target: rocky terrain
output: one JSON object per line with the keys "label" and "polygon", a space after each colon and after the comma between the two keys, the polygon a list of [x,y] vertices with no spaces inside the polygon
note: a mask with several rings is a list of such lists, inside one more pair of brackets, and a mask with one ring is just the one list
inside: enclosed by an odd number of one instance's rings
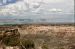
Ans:
{"label": "rocky terrain", "polygon": [[[19,37],[19,39],[24,40],[25,39],[26,40],[30,40],[34,41],[34,43],[35,47],[33,48],[38,49],[75,49],[75,26],[73,25],[44,25],[36,24],[33,24],[29,25],[16,25],[12,26],[14,25],[10,26],[0,26],[0,37],[2,37],[0,39],[2,39],[4,34],[4,37],[6,34],[6,38],[9,34],[10,35],[14,37],[13,35],[13,34],[16,35],[15,37]],[[2,33],[3,31],[3,34],[1,34]],[[7,32],[9,33],[4,33]]]}

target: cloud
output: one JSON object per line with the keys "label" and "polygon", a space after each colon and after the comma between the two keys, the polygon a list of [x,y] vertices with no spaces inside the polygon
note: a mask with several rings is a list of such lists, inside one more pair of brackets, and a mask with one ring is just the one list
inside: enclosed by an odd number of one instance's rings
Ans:
{"label": "cloud", "polygon": [[[30,1],[28,2],[26,0],[20,0],[20,1],[13,4],[10,4],[2,7],[0,6],[0,19],[2,17],[4,18],[3,16],[1,16],[2,15],[6,16],[5,18],[10,18],[10,19],[13,19],[10,17],[17,18],[18,19],[19,18],[19,19],[33,19],[34,20],[35,19],[35,21],[37,22],[38,20],[36,21],[36,19],[47,19],[48,21],[47,22],[59,22],[60,21],[60,22],[64,22],[65,21],[65,22],[71,22],[74,21],[74,17],[72,13],[70,14],[70,11],[73,12],[74,10],[73,10],[73,6],[74,5],[72,0],[43,0],[43,2],[41,2],[42,4],[40,7],[39,4],[37,4],[37,2],[40,3],[39,1],[41,1],[41,0],[33,0],[33,1]],[[39,6],[39,8],[37,8]],[[66,13],[68,13],[67,15]],[[33,7],[35,7],[33,8]],[[65,12],[67,12],[65,13]],[[55,13],[57,13],[55,14]],[[26,2],[27,2],[27,3]],[[71,2],[71,3],[70,3]],[[29,4],[28,3],[29,3]],[[61,13],[60,13],[61,12]],[[60,13],[60,14],[59,13]],[[71,14],[72,14],[72,15]]]}
{"label": "cloud", "polygon": [[64,2],[64,0],[44,0],[44,2],[49,3],[55,3]]}
{"label": "cloud", "polygon": [[48,10],[51,12],[63,12],[63,10],[61,9],[53,8]]}
{"label": "cloud", "polygon": [[39,5],[40,3],[39,2],[37,3],[32,4],[34,3],[26,3],[26,1],[24,0],[21,1],[17,2],[13,4],[6,5],[3,9],[0,9],[0,16],[1,14],[6,15],[6,14],[9,15],[13,15],[18,16],[19,14],[19,16],[23,14],[23,15],[30,10],[31,12],[35,12],[33,11],[36,10],[36,8],[39,8],[39,9],[37,11],[41,8],[38,7],[41,5]]}
{"label": "cloud", "polygon": [[[34,13],[34,12],[36,13],[39,12],[40,8],[42,10],[45,12],[48,10],[49,12],[64,12],[64,11],[67,11],[67,13],[70,11],[72,12],[73,11],[72,9],[74,8],[72,6],[73,5],[73,1],[70,0],[29,0],[29,1],[26,0],[21,0],[20,1],[13,4],[11,4],[4,6],[4,8],[0,8],[0,15],[4,14],[3,15],[14,15],[14,16],[20,16],[20,15],[23,16],[30,11],[31,12]],[[38,3],[40,3],[42,1],[42,3],[43,5],[42,6],[41,8]],[[46,4],[43,4],[43,3],[46,3]],[[61,4],[60,2],[62,2]],[[37,7],[39,7],[38,9]],[[28,2],[26,3],[26,2]],[[70,3],[70,2],[72,2]],[[52,3],[52,4],[51,3]],[[72,3],[72,4],[71,4]],[[72,10],[72,11],[71,11]],[[43,12],[42,12],[43,13]],[[31,14],[31,13],[30,13]],[[34,14],[35,15],[35,14]]]}
{"label": "cloud", "polygon": [[[18,2],[14,4],[10,4],[3,7],[5,8],[1,9],[0,10],[0,14],[7,15],[6,14],[6,12],[8,16],[10,14],[13,15],[18,15],[20,11],[21,12],[25,10],[26,10],[25,4],[22,2]],[[5,14],[3,14],[3,13],[4,13]]]}

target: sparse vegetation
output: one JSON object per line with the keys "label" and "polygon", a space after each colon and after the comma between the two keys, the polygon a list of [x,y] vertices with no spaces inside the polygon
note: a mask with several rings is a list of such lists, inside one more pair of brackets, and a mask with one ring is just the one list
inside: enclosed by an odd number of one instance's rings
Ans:
{"label": "sparse vegetation", "polygon": [[19,39],[18,39],[14,37],[6,37],[3,39],[3,43],[8,46],[16,46],[20,45],[20,43]]}
{"label": "sparse vegetation", "polygon": [[48,45],[47,44],[43,44],[42,47],[42,49],[48,49]]}
{"label": "sparse vegetation", "polygon": [[22,44],[26,49],[33,48],[34,48],[35,45],[33,41],[31,40],[23,40],[25,39],[21,40]]}
{"label": "sparse vegetation", "polygon": [[15,30],[15,31],[12,29],[11,31],[11,28],[15,28],[13,27],[17,28],[16,27],[16,25],[12,26],[7,26],[9,27],[4,26],[4,28],[2,25],[3,29],[4,30],[0,30],[5,32],[3,32],[3,35],[1,31],[0,36],[0,40],[2,40],[3,44],[7,45],[8,46],[19,46],[23,45],[26,49],[33,48],[33,49],[37,49],[37,47],[41,46],[42,49],[51,49],[49,48],[54,49],[52,48],[57,49],[74,49],[75,47],[75,46],[68,47],[71,45],[74,45],[75,43],[75,38],[74,40],[75,36],[75,30],[73,29],[75,29],[73,25],[69,26],[70,25],[55,25],[57,26],[53,25],[23,25],[17,26],[18,29],[20,30]]}

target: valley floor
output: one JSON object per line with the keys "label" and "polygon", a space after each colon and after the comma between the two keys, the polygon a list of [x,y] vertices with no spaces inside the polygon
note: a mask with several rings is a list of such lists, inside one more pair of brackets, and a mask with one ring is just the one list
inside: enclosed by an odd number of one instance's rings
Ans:
{"label": "valley floor", "polygon": [[[30,40],[34,41],[34,43],[35,47],[32,49],[75,49],[75,26],[73,25],[45,25],[41,24],[43,25],[39,24],[33,24],[29,25],[25,24],[27,25],[21,25],[7,26],[0,26],[0,33],[1,31],[0,36],[3,34],[1,34],[2,32],[5,33],[7,31],[12,33],[10,34],[14,33],[14,31],[16,35],[17,35],[17,31],[20,36],[21,37],[17,36],[22,39],[20,40]],[[7,36],[10,35],[8,32],[7,35]],[[13,49],[12,47],[11,49]],[[9,30],[11,31],[8,31]]]}

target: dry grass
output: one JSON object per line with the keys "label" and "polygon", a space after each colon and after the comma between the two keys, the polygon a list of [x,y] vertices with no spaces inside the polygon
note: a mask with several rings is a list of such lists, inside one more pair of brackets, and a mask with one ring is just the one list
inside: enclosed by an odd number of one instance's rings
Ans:
{"label": "dry grass", "polygon": [[0,26],[0,30],[3,31],[17,28],[20,34],[22,39],[25,39],[23,38],[33,40],[35,44],[36,49],[39,49],[37,48],[42,49],[42,46],[46,45],[46,48],[49,49],[75,49],[74,46],[75,48],[75,26],[73,25],[18,25],[14,26]]}

